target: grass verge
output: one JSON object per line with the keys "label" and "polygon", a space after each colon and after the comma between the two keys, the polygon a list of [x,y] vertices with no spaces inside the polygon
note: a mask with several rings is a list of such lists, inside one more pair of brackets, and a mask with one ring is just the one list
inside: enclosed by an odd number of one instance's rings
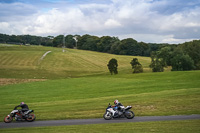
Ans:
{"label": "grass verge", "polygon": [[18,132],[23,133],[27,133],[27,131],[30,133],[55,133],[62,133],[66,132],[73,133],[105,133],[109,132],[122,133],[148,133],[152,132],[157,133],[196,133],[200,132],[200,128],[199,123],[200,125],[200,120],[185,120],[181,121],[167,121],[147,122],[127,123],[103,124],[98,124],[84,125],[80,125],[60,126],[43,127],[27,128],[22,128],[4,129],[0,129],[0,132],[7,133],[13,133]]}

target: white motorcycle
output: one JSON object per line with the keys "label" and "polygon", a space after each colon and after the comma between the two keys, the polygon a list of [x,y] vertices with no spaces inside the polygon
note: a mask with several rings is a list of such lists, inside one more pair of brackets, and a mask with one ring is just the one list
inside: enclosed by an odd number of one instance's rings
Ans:
{"label": "white motorcycle", "polygon": [[124,110],[123,112],[118,110],[116,106],[111,106],[109,102],[108,108],[107,106],[106,111],[104,115],[103,116],[105,120],[109,120],[113,118],[121,118],[126,117],[128,119],[133,119],[135,115],[133,111],[129,110],[133,107],[132,106],[128,106],[126,107],[122,106],[121,108],[125,109]]}

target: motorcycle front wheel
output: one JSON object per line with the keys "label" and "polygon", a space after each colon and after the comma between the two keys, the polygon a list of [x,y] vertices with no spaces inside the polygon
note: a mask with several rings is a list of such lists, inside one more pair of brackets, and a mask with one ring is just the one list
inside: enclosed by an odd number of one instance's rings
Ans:
{"label": "motorcycle front wheel", "polygon": [[110,112],[106,112],[103,116],[105,120],[109,120],[112,119],[112,113]]}
{"label": "motorcycle front wheel", "polygon": [[13,119],[13,117],[11,116],[6,116],[4,119],[5,124],[6,123],[10,123]]}
{"label": "motorcycle front wheel", "polygon": [[26,121],[31,122],[35,120],[36,118],[35,114],[29,114],[27,118],[26,117]]}
{"label": "motorcycle front wheel", "polygon": [[126,111],[128,112],[125,112],[125,117],[128,119],[133,119],[135,115],[134,112],[130,111]]}

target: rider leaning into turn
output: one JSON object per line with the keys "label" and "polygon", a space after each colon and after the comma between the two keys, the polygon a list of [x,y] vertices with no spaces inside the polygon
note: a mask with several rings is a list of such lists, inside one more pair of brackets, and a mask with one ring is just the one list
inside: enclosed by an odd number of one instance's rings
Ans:
{"label": "rider leaning into turn", "polygon": [[124,112],[125,110],[123,105],[117,100],[115,100],[114,103],[117,108],[118,111]]}
{"label": "rider leaning into turn", "polygon": [[28,105],[23,102],[21,102],[20,105],[16,106],[15,109],[17,109],[17,107],[21,107],[21,110],[19,110],[23,117],[24,116],[26,115],[23,113],[29,110]]}

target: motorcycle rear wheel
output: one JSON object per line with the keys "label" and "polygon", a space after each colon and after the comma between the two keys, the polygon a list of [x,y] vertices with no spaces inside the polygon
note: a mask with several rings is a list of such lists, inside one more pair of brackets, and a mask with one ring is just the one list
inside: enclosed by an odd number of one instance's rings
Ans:
{"label": "motorcycle rear wheel", "polygon": [[29,114],[28,118],[26,118],[26,121],[31,122],[35,120],[36,118],[35,114]]}
{"label": "motorcycle rear wheel", "polygon": [[6,123],[8,123],[12,122],[13,118],[12,116],[6,116],[4,119],[5,124]]}
{"label": "motorcycle rear wheel", "polygon": [[125,117],[128,119],[133,119],[135,115],[133,111],[127,111],[129,112],[125,112]]}
{"label": "motorcycle rear wheel", "polygon": [[112,119],[112,113],[110,112],[107,113],[107,111],[103,116],[105,120],[108,120]]}

